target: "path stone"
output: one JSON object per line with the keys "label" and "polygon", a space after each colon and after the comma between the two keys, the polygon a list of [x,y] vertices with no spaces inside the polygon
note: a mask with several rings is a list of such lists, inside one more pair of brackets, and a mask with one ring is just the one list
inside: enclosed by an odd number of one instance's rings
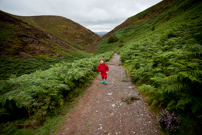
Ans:
{"label": "path stone", "polygon": [[[150,112],[149,107],[145,104],[138,91],[134,88],[133,84],[129,81],[121,82],[121,80],[125,75],[125,71],[121,64],[119,60],[119,55],[115,54],[111,60],[107,64],[109,67],[108,80],[107,78],[108,85],[101,84],[101,76],[99,75],[95,78],[91,85],[87,90],[85,94],[79,99],[79,105],[75,108],[73,112],[68,114],[65,121],[64,125],[58,133],[58,135],[63,135],[61,134],[70,135],[117,135],[158,135],[158,129],[154,123],[153,116],[152,112]],[[134,96],[140,99],[135,101],[128,105],[126,102],[122,102],[121,98],[125,98],[130,96]]]}

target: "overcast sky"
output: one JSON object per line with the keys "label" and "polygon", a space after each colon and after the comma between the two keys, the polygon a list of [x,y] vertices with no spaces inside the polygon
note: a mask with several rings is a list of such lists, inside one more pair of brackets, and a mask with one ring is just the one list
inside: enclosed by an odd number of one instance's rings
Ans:
{"label": "overcast sky", "polygon": [[0,0],[0,10],[16,15],[26,16],[47,15],[56,15],[65,17],[70,19],[80,24],[94,32],[106,31],[107,32],[111,30],[115,27],[123,22],[128,18],[156,4],[163,0]]}

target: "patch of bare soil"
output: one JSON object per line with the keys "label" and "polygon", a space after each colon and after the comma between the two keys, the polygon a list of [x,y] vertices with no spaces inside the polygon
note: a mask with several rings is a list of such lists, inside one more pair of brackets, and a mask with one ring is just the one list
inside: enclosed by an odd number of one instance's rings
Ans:
{"label": "patch of bare soil", "polygon": [[[138,96],[139,92],[135,89],[132,83],[128,81],[121,82],[121,80],[125,75],[125,71],[121,64],[119,60],[119,55],[115,54],[111,60],[107,64],[109,67],[108,80],[107,78],[108,85],[101,84],[101,76],[99,75],[95,78],[91,86],[87,90],[84,96],[80,98],[78,106],[74,110],[74,111],[68,114],[64,125],[59,132],[58,135],[119,135],[158,135],[158,127],[154,124],[153,113],[149,109],[149,108],[141,96]],[[121,100],[128,97],[137,97],[138,99],[131,102],[131,104],[126,103]]]}

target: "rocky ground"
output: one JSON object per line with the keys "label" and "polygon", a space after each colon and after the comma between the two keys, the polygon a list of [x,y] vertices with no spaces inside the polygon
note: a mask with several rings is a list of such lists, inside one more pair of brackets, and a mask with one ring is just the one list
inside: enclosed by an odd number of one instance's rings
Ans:
{"label": "rocky ground", "polygon": [[[74,111],[68,114],[64,125],[58,133],[58,135],[120,135],[158,135],[158,127],[154,123],[154,116],[145,102],[144,102],[142,97],[129,80],[121,81],[124,76],[125,78],[125,71],[121,64],[119,60],[119,55],[115,54],[111,60],[107,64],[109,67],[108,80],[107,78],[108,85],[101,84],[101,76],[99,75],[96,77],[91,85],[87,90],[84,96],[80,98],[78,106],[74,110]],[[134,101],[129,104],[122,101],[122,98],[126,98],[128,97],[138,97],[139,99]]]}

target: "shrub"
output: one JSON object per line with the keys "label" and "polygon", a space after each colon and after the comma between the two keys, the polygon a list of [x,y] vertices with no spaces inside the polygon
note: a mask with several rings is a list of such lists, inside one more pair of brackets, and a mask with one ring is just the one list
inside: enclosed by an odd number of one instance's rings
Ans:
{"label": "shrub", "polygon": [[12,74],[17,75],[15,76],[20,76],[24,74],[29,74],[35,72],[37,70],[46,70],[50,68],[52,64],[58,63],[64,60],[57,58],[39,57],[35,59],[12,59],[4,57],[0,57],[0,64],[1,62],[0,69],[0,80],[4,80],[8,79],[11,75]]}
{"label": "shrub", "polygon": [[108,43],[113,43],[118,41],[119,39],[114,35],[110,36],[108,39]]}
{"label": "shrub", "polygon": [[155,30],[155,26],[152,26],[151,31],[154,31]]}
{"label": "shrub", "polygon": [[124,43],[124,41],[123,40],[119,40],[119,43]]}
{"label": "shrub", "polygon": [[123,40],[119,40],[118,48],[119,46],[120,48],[124,46],[124,41]]}
{"label": "shrub", "polygon": [[125,45],[123,43],[118,43],[120,44],[117,46],[122,47]]}
{"label": "shrub", "polygon": [[179,121],[180,117],[175,115],[174,112],[171,114],[165,109],[166,110],[162,110],[162,113],[161,111],[160,116],[157,116],[157,120],[160,125],[161,129],[162,129],[167,132],[172,133],[176,133],[178,131],[179,127]]}

